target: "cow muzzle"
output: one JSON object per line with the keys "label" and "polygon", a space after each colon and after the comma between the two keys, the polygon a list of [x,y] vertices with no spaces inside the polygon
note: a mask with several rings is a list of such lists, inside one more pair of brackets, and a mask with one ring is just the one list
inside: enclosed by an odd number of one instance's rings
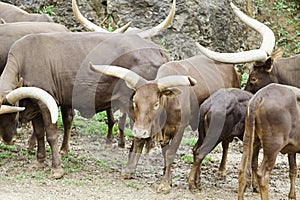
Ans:
{"label": "cow muzzle", "polygon": [[17,134],[15,134],[11,139],[3,138],[1,139],[1,143],[2,142],[6,145],[14,145],[14,144],[17,139]]}
{"label": "cow muzzle", "polygon": [[133,129],[133,136],[138,138],[142,138],[146,139],[144,138],[149,138],[150,136],[150,131],[147,129],[142,128],[134,126]]}

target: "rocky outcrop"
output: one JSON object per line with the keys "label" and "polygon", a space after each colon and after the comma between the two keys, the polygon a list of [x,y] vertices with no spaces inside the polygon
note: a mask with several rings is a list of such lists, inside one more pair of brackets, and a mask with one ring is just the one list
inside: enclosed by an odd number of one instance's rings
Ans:
{"label": "rocky outcrop", "polygon": [[[184,59],[200,53],[194,43],[199,42],[205,46],[217,51],[224,52],[234,52],[256,47],[259,45],[259,40],[250,38],[260,37],[249,29],[236,18],[230,7],[229,0],[177,0],[177,4],[175,19],[170,27],[156,36],[152,38],[154,42],[164,47],[169,53],[171,59]],[[101,24],[106,27],[116,28],[132,20],[132,26],[144,29],[154,26],[161,22],[168,13],[171,5],[171,0],[140,0],[136,1],[130,0],[78,0],[78,4],[81,11],[87,18],[100,25]],[[71,0],[43,0],[39,1],[29,0],[10,0],[9,2],[19,6],[31,12],[36,12],[46,6],[54,5],[54,11],[56,15],[53,17],[56,22],[64,24],[73,31],[86,31],[73,17],[71,5]],[[246,6],[244,0],[235,0],[234,3],[245,11]]]}

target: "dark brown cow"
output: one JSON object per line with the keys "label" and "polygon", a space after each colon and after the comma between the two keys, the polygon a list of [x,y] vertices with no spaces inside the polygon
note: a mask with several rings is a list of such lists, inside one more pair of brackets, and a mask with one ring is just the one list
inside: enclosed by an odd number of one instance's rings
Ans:
{"label": "dark brown cow", "polygon": [[[268,183],[271,172],[275,164],[276,158],[279,152],[284,154],[288,154],[289,166],[290,188],[289,199],[296,199],[295,183],[297,176],[296,154],[300,151],[299,129],[300,131],[300,88],[272,83],[258,91],[250,100],[247,109],[247,115],[246,120],[243,153],[242,160],[239,169],[239,182],[238,199],[242,200],[244,195],[246,184],[251,181],[252,171],[257,178],[261,195],[261,199],[268,200]],[[258,160],[258,149],[261,144],[263,151],[263,159],[261,164],[257,171],[257,163],[253,166],[252,162]]]}
{"label": "dark brown cow", "polygon": [[53,22],[53,21],[49,15],[45,14],[31,14],[23,10],[18,7],[8,3],[0,2],[0,18],[2,18],[6,23],[17,22],[31,21],[34,22]]}
{"label": "dark brown cow", "polygon": [[300,54],[287,58],[281,58],[284,50],[280,49],[275,52],[268,58],[266,62],[262,63],[263,64],[255,63],[250,69],[249,78],[246,85],[245,89],[253,93],[257,92],[261,88],[271,83],[277,83],[294,86],[300,88]]}
{"label": "dark brown cow", "polygon": [[[139,74],[142,74],[150,79],[155,76],[159,67],[168,60],[161,49],[151,42],[144,39],[136,35],[117,34],[107,33],[76,33],[66,32],[64,33],[45,33],[28,35],[14,43],[10,50],[8,57],[6,66],[1,76],[0,83],[0,93],[3,105],[11,105],[4,100],[7,92],[12,91],[16,88],[21,77],[24,79],[22,86],[26,87],[33,86],[41,88],[51,94],[54,98],[59,106],[69,109],[77,109],[85,117],[89,117],[98,112],[109,109],[113,106],[119,108],[124,112],[128,110],[127,106],[132,92],[123,82],[119,82],[116,78],[96,74],[91,71],[88,66],[88,62],[119,65],[129,68]],[[20,118],[24,121],[32,121],[37,134],[38,146],[37,161],[42,164],[45,159],[44,132],[46,130],[47,136],[47,140],[51,147],[53,176],[56,178],[63,176],[63,172],[57,146],[57,129],[56,125],[49,122],[49,113],[44,111],[37,102],[26,99],[18,103],[25,106],[26,110],[20,113]],[[16,133],[15,122],[16,113],[12,113],[10,117],[4,114],[1,115],[0,126],[0,131],[8,144]]]}
{"label": "dark brown cow", "polygon": [[213,94],[202,103],[200,107],[200,114],[198,130],[199,136],[198,140],[194,148],[193,147],[194,160],[188,180],[190,190],[194,191],[195,190],[200,189],[201,164],[206,155],[212,151],[220,142],[222,142],[223,152],[222,158],[218,173],[218,174],[225,177],[226,171],[226,162],[229,144],[235,136],[242,140],[243,140],[246,114],[246,107],[248,102],[252,96],[252,94],[246,91],[236,88],[230,88],[226,89],[220,89]]}
{"label": "dark brown cow", "polygon": [[[156,79],[149,81],[143,77],[136,74],[130,70],[115,66],[104,66],[100,65],[92,66],[94,70],[126,80],[127,85],[136,91],[133,97],[134,119],[133,132],[134,142],[131,147],[128,162],[123,174],[124,178],[130,178],[134,174],[140,156],[145,143],[151,141],[151,139],[159,141],[162,148],[162,152],[164,159],[164,173],[158,191],[170,192],[172,182],[171,166],[176,156],[176,152],[180,144],[184,130],[190,124],[193,130],[197,129],[198,124],[199,106],[207,97],[220,88],[235,87],[240,87],[239,76],[232,65],[215,62],[203,56],[196,56],[185,60],[169,62],[160,67],[157,74]],[[183,84],[194,85],[193,87],[177,87]],[[197,83],[191,79],[186,78],[182,80],[182,76],[188,77],[191,76],[195,79]]]}
{"label": "dark brown cow", "polygon": [[250,71],[249,77],[246,85],[245,90],[255,93],[256,92],[263,87],[271,83],[277,83],[295,86],[300,87],[299,77],[300,65],[300,55],[296,55],[289,58],[281,58],[283,53],[283,49],[279,49],[273,53],[273,49],[275,45],[275,38],[274,34],[271,29],[255,20],[245,15],[232,4],[231,4],[235,12],[240,18],[244,22],[251,27],[260,33],[263,37],[263,41],[260,49],[257,49],[244,52],[234,53],[219,53],[211,51],[198,44],[198,46],[203,54],[214,60],[227,63],[241,63],[254,62],[253,66],[251,66]]}

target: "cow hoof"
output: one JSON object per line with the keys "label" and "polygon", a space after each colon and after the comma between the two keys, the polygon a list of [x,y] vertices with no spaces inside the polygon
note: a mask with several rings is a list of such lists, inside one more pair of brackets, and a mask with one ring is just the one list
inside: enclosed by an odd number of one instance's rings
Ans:
{"label": "cow hoof", "polygon": [[125,143],[118,143],[118,147],[121,148],[125,148]]}
{"label": "cow hoof", "polygon": [[190,186],[189,184],[189,189],[191,193],[197,193],[201,191],[201,186],[200,185],[192,184]]}
{"label": "cow hoof", "polygon": [[122,179],[132,179],[133,175],[130,173],[122,173],[121,175]]}
{"label": "cow hoof", "polygon": [[158,188],[157,191],[158,193],[162,193],[166,194],[170,193],[171,189],[171,186],[168,184],[161,183]]}
{"label": "cow hoof", "polygon": [[62,149],[60,151],[60,155],[65,156],[69,155],[68,154],[68,150]]}
{"label": "cow hoof", "polygon": [[55,169],[51,169],[51,173],[50,177],[55,179],[59,179],[63,177],[64,176],[64,172],[63,168],[59,168]]}
{"label": "cow hoof", "polygon": [[216,174],[216,176],[220,179],[226,179],[226,171],[217,171]]}
{"label": "cow hoof", "polygon": [[40,162],[36,160],[32,163],[32,168],[41,169],[45,167],[45,166],[44,162]]}

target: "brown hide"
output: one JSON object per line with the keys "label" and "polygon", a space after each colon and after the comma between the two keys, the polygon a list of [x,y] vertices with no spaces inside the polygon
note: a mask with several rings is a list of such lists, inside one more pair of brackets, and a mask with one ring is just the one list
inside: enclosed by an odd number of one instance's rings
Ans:
{"label": "brown hide", "polygon": [[[199,108],[201,103],[214,92],[221,88],[235,87],[239,89],[240,85],[239,77],[232,64],[225,64],[213,61],[204,56],[196,56],[185,60],[169,62],[161,66],[158,71],[156,79],[137,89],[133,98],[135,107],[135,123],[133,127],[133,134],[138,133],[142,134],[151,131],[150,135],[159,140],[161,145],[164,159],[164,171],[161,183],[157,190],[166,192],[170,190],[172,181],[171,174],[171,165],[174,160],[183,135],[184,129],[190,124],[195,131],[198,125]],[[183,86],[167,89],[160,91],[157,86],[158,79],[172,75],[185,75],[190,76],[198,82],[193,87]],[[128,163],[125,170],[124,177],[128,178],[134,173],[145,139],[136,139],[132,147]],[[175,95],[177,89],[181,90],[181,94]]]}
{"label": "brown hide", "polygon": [[204,158],[222,141],[223,152],[218,174],[222,176],[226,176],[226,162],[229,144],[235,136],[242,140],[244,132],[246,113],[246,106],[252,95],[251,93],[237,88],[227,88],[225,89],[220,89],[213,94],[202,103],[200,107],[200,113],[198,131],[199,134],[197,142],[193,149],[194,160],[189,177],[189,186],[190,190],[199,190],[201,187],[200,179],[201,171],[201,165]]}
{"label": "brown hide", "polygon": [[23,10],[11,4],[0,2],[0,18],[2,18],[6,23],[17,22],[27,21],[38,22],[53,22],[53,20],[46,14],[30,14]]}
{"label": "brown hide", "polygon": [[155,77],[158,67],[163,64],[166,60],[162,50],[153,43],[134,35],[126,35],[106,33],[69,33],[49,33],[29,35],[24,37],[13,45],[8,57],[8,61],[0,81],[1,85],[0,92],[1,96],[7,91],[11,91],[21,76],[24,80],[24,86],[37,86],[47,91],[55,98],[59,105],[72,107],[77,109],[84,115],[91,116],[97,112],[105,110],[111,107],[111,101],[123,102],[114,106],[121,107],[127,106],[132,92],[124,83],[114,78],[94,73],[89,69],[88,64],[90,62],[97,64],[113,64],[123,66],[131,69],[137,73],[152,79]]}
{"label": "brown hide", "polygon": [[[248,104],[244,139],[242,160],[239,169],[239,199],[243,199],[244,191],[246,184],[250,181],[251,171],[256,178],[259,186],[262,199],[268,199],[268,180],[275,163],[276,158],[279,152],[288,154],[290,169],[290,180],[291,186],[290,188],[289,199],[295,199],[295,180],[297,176],[297,167],[295,157],[296,153],[300,151],[300,142],[299,137],[300,121],[300,90],[295,87],[272,83],[257,92],[251,99]],[[264,154],[262,162],[259,168],[257,170],[258,151],[259,143],[262,146]]]}
{"label": "brown hide", "polygon": [[65,26],[58,24],[46,22],[16,22],[18,23],[13,23],[1,24],[0,27],[0,44],[1,42],[0,49],[0,74],[1,74],[5,66],[7,58],[8,53],[11,46],[15,41],[26,35],[34,33],[58,32],[67,32],[68,30]]}
{"label": "brown hide", "polygon": [[[272,58],[263,65],[261,66],[252,66],[249,74],[249,78],[246,85],[245,90],[249,91],[253,93],[257,92],[261,88],[271,83],[277,83],[294,86],[296,87],[300,87],[300,54],[287,58]],[[270,73],[268,70],[273,63],[272,71],[271,69]]]}

